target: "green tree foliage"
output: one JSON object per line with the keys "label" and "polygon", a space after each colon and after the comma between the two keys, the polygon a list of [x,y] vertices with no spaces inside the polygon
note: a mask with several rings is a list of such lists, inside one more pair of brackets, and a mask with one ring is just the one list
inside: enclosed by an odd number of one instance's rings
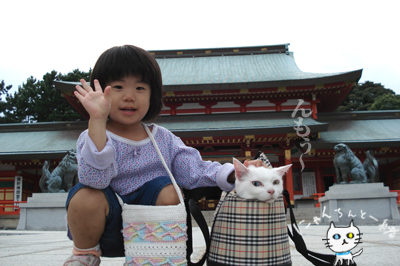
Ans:
{"label": "green tree foliage", "polygon": [[6,95],[11,88],[12,88],[12,85],[5,86],[5,84],[4,80],[1,80],[0,85],[0,100],[2,95]]}
{"label": "green tree foliage", "polygon": [[6,98],[7,105],[5,111],[4,109],[5,121],[6,123],[10,123],[29,122],[30,116],[32,112],[33,105],[36,99],[36,96],[33,91],[35,87],[36,82],[37,82],[35,78],[31,76],[27,80],[22,86],[23,87],[19,86],[18,92],[15,92],[14,95],[8,94]]}
{"label": "green tree foliage", "polygon": [[6,121],[4,111],[8,106],[8,101],[7,103],[6,99],[8,95],[8,91],[12,88],[12,85],[10,85],[6,86],[4,80],[1,80],[0,85],[0,123],[6,123]]}
{"label": "green tree foliage", "polygon": [[345,111],[360,111],[369,110],[375,101],[378,97],[387,94],[394,95],[395,93],[390,89],[384,88],[380,83],[376,83],[369,81],[357,85],[349,94],[337,109],[336,111],[340,112]]}
{"label": "green tree foliage", "polygon": [[12,95],[6,94],[6,100],[7,104],[3,112],[4,116],[2,123],[19,123],[42,122],[65,121],[74,121],[85,120],[78,112],[76,112],[73,108],[61,95],[59,91],[54,88],[54,81],[78,81],[82,78],[88,80],[91,72],[82,72],[76,69],[65,75],[58,73],[54,70],[44,75],[42,80],[38,80],[33,77],[29,77],[25,83],[18,87],[18,91]]}
{"label": "green tree foliage", "polygon": [[80,81],[80,79],[84,79],[87,81],[89,81],[91,70],[88,71],[90,72],[81,72],[78,68],[67,74],[63,75],[60,74],[57,78],[58,81]]}
{"label": "green tree foliage", "polygon": [[400,110],[400,95],[386,94],[379,96],[372,105],[369,110]]}

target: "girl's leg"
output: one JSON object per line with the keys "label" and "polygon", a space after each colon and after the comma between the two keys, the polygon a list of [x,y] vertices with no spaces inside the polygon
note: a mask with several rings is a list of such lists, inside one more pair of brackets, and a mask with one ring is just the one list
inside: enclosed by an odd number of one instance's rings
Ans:
{"label": "girl's leg", "polygon": [[[156,205],[164,205],[162,206],[171,205],[176,205],[180,203],[180,201],[177,193],[176,190],[172,184],[169,184],[162,189],[158,195],[156,202]],[[180,193],[182,193],[181,190]]]}
{"label": "girl's leg", "polygon": [[100,190],[87,187],[79,189],[71,199],[68,206],[67,214],[68,226],[73,238],[75,247],[79,249],[88,249],[97,246],[105,228],[105,223],[109,210],[108,202],[104,193]]}

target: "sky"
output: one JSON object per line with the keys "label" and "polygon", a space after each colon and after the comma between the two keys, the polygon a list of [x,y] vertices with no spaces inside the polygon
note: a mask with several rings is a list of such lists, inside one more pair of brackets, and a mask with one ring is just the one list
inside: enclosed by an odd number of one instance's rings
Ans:
{"label": "sky", "polygon": [[12,93],[31,76],[40,79],[48,72],[55,70],[64,74],[78,68],[82,71],[88,71],[95,63],[100,54],[108,48],[119,45],[131,44],[150,50],[253,46],[283,44],[289,43],[289,50],[293,53],[297,65],[303,72],[326,73],[336,73],[364,69],[360,82],[373,81],[400,94],[400,56],[397,48],[400,43],[398,28],[400,24],[397,0],[374,0],[298,1],[212,0],[192,1],[172,0],[88,1],[62,0],[54,1],[36,0],[22,1],[0,1],[0,30],[2,41],[0,45],[0,80],[4,80],[5,84],[13,86]]}

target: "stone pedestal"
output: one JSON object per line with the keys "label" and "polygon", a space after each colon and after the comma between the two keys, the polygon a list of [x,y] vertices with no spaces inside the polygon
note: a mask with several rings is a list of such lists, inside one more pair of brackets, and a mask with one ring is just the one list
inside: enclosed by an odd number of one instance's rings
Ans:
{"label": "stone pedestal", "polygon": [[336,184],[330,187],[325,196],[320,198],[319,200],[321,204],[320,211],[321,224],[327,224],[333,221],[337,225],[348,225],[352,219],[356,225],[381,224],[386,218],[388,223],[400,223],[400,217],[396,202],[397,198],[397,193],[393,192],[389,192],[388,188],[383,186],[383,183],[365,183],[363,184]]}
{"label": "stone pedestal", "polygon": [[68,193],[34,193],[31,198],[29,196],[27,203],[20,204],[20,217],[18,225],[17,230],[48,230],[65,231],[66,229],[65,217],[66,213],[65,204],[67,197]]}

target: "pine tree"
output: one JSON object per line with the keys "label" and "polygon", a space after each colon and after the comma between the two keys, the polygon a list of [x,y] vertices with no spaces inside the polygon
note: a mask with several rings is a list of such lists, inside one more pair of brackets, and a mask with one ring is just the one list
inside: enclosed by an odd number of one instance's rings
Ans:
{"label": "pine tree", "polygon": [[382,95],[387,94],[395,95],[395,93],[390,89],[385,88],[379,83],[375,83],[370,81],[366,81],[365,83],[359,84],[352,90],[341,104],[336,111],[340,112],[345,111],[360,111],[369,110],[369,109],[377,98]]}
{"label": "pine tree", "polygon": [[[76,69],[65,75],[58,73],[54,70],[44,75],[42,80],[38,80],[33,77],[29,77],[25,83],[18,87],[18,91],[11,95],[6,93],[6,103],[0,107],[4,107],[2,120],[0,120],[1,123],[27,123],[42,122],[65,121],[74,121],[85,120],[78,112],[76,112],[73,108],[61,95],[54,87],[54,80],[73,81],[78,81],[82,78],[88,80],[91,72],[82,72]],[[2,94],[4,89],[1,89]]]}
{"label": "pine tree", "polygon": [[379,96],[372,105],[369,110],[400,110],[400,95],[386,94]]}

